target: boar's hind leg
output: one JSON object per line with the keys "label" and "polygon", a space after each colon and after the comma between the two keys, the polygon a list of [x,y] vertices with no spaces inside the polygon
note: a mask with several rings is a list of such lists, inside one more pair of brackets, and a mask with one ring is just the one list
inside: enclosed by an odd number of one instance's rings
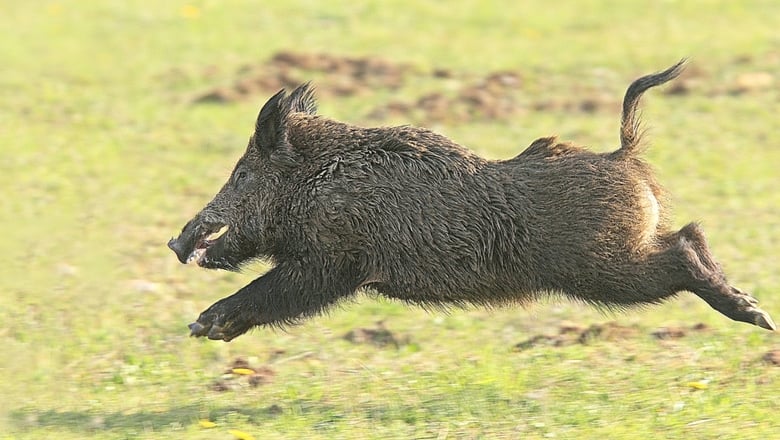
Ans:
{"label": "boar's hind leg", "polygon": [[776,327],[768,314],[757,307],[757,299],[729,285],[725,275],[720,266],[714,259],[707,245],[703,233],[697,224],[689,224],[680,230],[661,239],[661,249],[650,255],[641,263],[628,267],[621,278],[607,288],[618,295],[598,298],[597,301],[623,305],[647,303],[656,303],[680,291],[690,291],[704,300],[713,308],[733,320],[745,322],[773,331]]}
{"label": "boar's hind leg", "polygon": [[358,283],[348,283],[347,278],[334,275],[326,280],[327,274],[318,271],[316,275],[310,274],[301,269],[281,266],[277,266],[236,293],[217,302],[201,313],[197,321],[189,325],[192,336],[200,337],[205,336],[211,339],[229,341],[258,325],[282,326],[319,313],[342,297],[352,294],[356,290]]}
{"label": "boar's hind leg", "polygon": [[757,307],[758,301],[748,294],[730,285],[727,280],[720,266],[714,259],[706,243],[703,233],[697,224],[692,223],[686,226],[676,234],[679,249],[685,255],[690,277],[684,289],[691,291],[703,299],[713,308],[731,319],[748,323],[770,330],[775,330],[775,325],[769,315],[764,311]]}

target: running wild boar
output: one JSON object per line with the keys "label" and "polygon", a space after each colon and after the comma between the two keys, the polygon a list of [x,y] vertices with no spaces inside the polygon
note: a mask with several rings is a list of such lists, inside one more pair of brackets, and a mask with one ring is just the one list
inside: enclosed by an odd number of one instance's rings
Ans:
{"label": "running wild boar", "polygon": [[362,290],[425,306],[497,305],[528,302],[545,295],[562,295],[602,307],[616,308],[659,303],[685,290],[694,293],[726,317],[774,331],[775,325],[752,296],[730,285],[709,249],[701,228],[694,222],[675,232],[669,226],[663,193],[649,166],[640,158],[642,141],[637,106],[644,91],[676,78],[683,69],[684,59],[666,70],[636,79],[625,92],[618,150],[607,153],[595,153],[549,136],[535,141],[524,151],[510,160],[486,160],[447,138],[426,129],[407,126],[364,128],[342,123],[316,114],[316,104],[309,84],[275,94],[261,109],[248,146],[221,190],[168,244],[182,263],[196,262],[201,267],[236,271],[253,259],[267,259],[274,267],[236,293],[209,306],[190,327],[191,335],[229,341],[256,326],[281,326],[297,323]]}

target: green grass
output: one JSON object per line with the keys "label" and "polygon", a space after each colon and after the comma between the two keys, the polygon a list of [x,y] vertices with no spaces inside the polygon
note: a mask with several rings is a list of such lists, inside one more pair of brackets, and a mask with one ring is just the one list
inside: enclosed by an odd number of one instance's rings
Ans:
{"label": "green grass", "polygon": [[[753,293],[776,319],[780,317],[777,249],[780,244],[780,136],[778,132],[780,47],[780,5],[772,1],[613,2],[593,0],[565,2],[352,2],[201,2],[4,2],[0,16],[2,66],[0,70],[0,228],[6,231],[0,250],[0,328],[5,353],[0,359],[0,438],[230,438],[229,428],[263,438],[774,438],[780,430],[780,368],[760,360],[767,351],[780,348],[778,335],[727,320],[690,294],[662,306],[609,316],[577,304],[552,302],[526,308],[431,313],[366,296],[287,332],[257,330],[228,344],[187,338],[187,326],[204,307],[244,285],[265,268],[257,266],[240,275],[181,266],[164,244],[219,188],[244,147],[258,109],[268,94],[226,105],[191,105],[191,99],[210,88],[231,83],[241,66],[261,63],[280,50],[354,56],[378,56],[422,71],[444,67],[472,79],[500,69],[520,72],[522,100],[561,99],[597,90],[619,99],[630,80],[687,56],[702,73],[700,86],[679,97],[652,91],[644,102],[651,143],[647,156],[674,197],[676,225],[701,219],[715,252],[735,284]],[[605,151],[617,145],[617,112],[579,113],[552,111],[528,111],[511,120],[434,125],[435,129],[491,158],[510,158],[537,137],[553,134]],[[369,110],[398,96],[412,99],[446,85],[421,77],[395,92],[380,90],[352,97],[322,99],[321,114],[364,125]],[[514,345],[538,334],[555,334],[562,320],[585,326],[612,320],[639,329],[626,337],[516,351]],[[341,337],[351,329],[372,326],[379,320],[402,341],[398,348],[349,343]],[[269,384],[251,387],[244,378],[221,378],[236,356],[276,372]],[[743,95],[726,93],[742,74],[770,72],[774,84]],[[709,328],[677,340],[659,341],[649,335],[660,326],[688,326],[701,322]],[[221,392],[211,389],[221,379],[232,388]],[[204,418],[218,424],[208,430],[197,425]],[[707,383],[706,389],[691,388],[690,382]]]}

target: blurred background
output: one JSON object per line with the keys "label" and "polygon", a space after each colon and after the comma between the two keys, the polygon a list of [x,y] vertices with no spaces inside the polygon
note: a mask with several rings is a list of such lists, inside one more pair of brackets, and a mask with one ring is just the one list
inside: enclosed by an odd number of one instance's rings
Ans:
{"label": "blurred background", "polygon": [[430,312],[363,295],[326,315],[285,331],[258,329],[228,344],[188,338],[187,324],[211,303],[234,292],[268,268],[258,263],[239,275],[180,265],[164,243],[216,193],[243,152],[260,106],[275,92],[311,80],[317,86],[321,115],[360,125],[414,124],[429,127],[491,159],[511,158],[540,136],[556,135],[603,152],[617,147],[621,96],[631,80],[689,57],[689,68],[675,83],[648,93],[643,105],[650,143],[646,156],[672,195],[676,227],[699,219],[733,283],[758,297],[766,311],[780,319],[777,249],[780,245],[780,135],[777,122],[780,99],[780,4],[774,1],[449,1],[342,2],[338,1],[0,1],[0,228],[6,231],[0,250],[0,334],[5,354],[0,357],[0,438],[594,438],[681,437],[771,438],[780,431],[780,342],[777,335],[726,319],[689,293],[658,307],[612,315],[561,300],[510,309]]}

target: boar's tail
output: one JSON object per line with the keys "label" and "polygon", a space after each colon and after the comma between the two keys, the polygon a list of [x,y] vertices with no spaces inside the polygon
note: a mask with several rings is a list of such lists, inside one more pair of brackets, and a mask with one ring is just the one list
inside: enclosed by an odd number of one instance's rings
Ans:
{"label": "boar's tail", "polygon": [[638,151],[641,144],[642,131],[640,118],[637,113],[640,99],[644,92],[650,88],[663,84],[677,77],[682,72],[687,59],[682,59],[674,65],[663,71],[644,76],[634,81],[628,88],[624,97],[622,114],[620,138],[621,142],[621,148],[614,153],[619,157],[627,157],[632,155]]}

